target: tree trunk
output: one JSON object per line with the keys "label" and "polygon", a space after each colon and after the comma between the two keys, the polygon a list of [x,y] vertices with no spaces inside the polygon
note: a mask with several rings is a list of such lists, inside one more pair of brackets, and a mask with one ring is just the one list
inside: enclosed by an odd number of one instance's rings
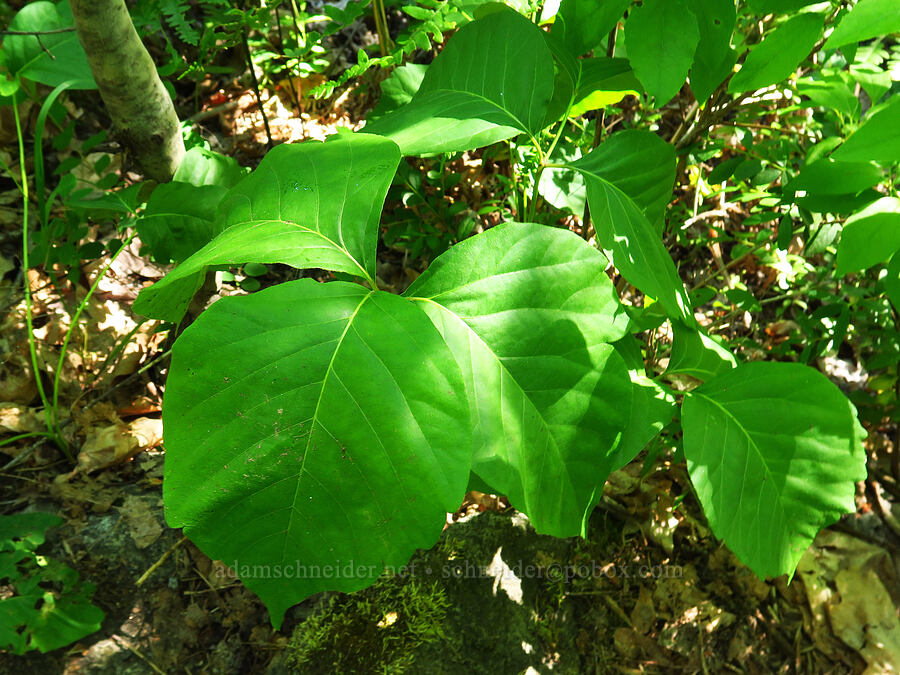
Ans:
{"label": "tree trunk", "polygon": [[117,137],[129,151],[146,176],[161,182],[170,181],[185,152],[178,120],[171,99],[157,73],[156,68],[133,25],[124,0],[70,0],[75,26],[106,108],[116,128]]}

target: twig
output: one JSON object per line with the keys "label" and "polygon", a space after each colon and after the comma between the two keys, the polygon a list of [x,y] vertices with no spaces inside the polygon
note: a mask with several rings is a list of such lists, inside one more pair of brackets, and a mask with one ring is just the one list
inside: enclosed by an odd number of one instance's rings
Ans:
{"label": "twig", "polygon": [[28,31],[10,30],[0,31],[0,35],[9,36],[33,36],[37,37],[41,35],[55,34],[73,32],[77,31],[75,27],[66,27],[68,28],[63,28],[38,31]]}
{"label": "twig", "polygon": [[166,551],[151,567],[146,570],[136,582],[135,585],[139,587],[164,563],[181,544],[187,540],[187,536],[184,536],[179,540]]}
{"label": "twig", "polygon": [[273,145],[273,141],[267,116],[262,102],[259,84],[252,59],[247,36],[247,30],[242,31],[242,41],[245,52],[253,87],[262,118],[267,138],[267,148],[272,149]]}
{"label": "twig", "polygon": [[118,635],[113,635],[112,638],[116,643],[132,652],[136,656],[143,661],[157,673],[160,675],[166,675],[166,673],[139,651]]}

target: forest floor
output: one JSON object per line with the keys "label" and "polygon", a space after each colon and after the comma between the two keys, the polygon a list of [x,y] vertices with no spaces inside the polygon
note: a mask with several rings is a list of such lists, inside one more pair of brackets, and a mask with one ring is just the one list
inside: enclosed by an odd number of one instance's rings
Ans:
{"label": "forest floor", "polygon": [[[212,561],[176,530],[166,527],[162,499],[164,455],[160,414],[169,344],[154,322],[142,322],[130,309],[137,292],[166,273],[141,255],[137,240],[116,261],[87,306],[64,363],[60,399],[65,435],[78,453],[76,469],[50,444],[24,442],[0,447],[0,503],[4,514],[41,509],[62,515],[65,523],[51,532],[42,554],[63,560],[96,586],[94,602],[107,614],[100,631],[54,653],[17,656],[0,652],[0,674],[285,673],[289,672],[562,673],[885,673],[900,668],[900,629],[895,608],[900,604],[900,462],[894,427],[869,428],[870,479],[858,486],[857,511],[820,534],[792,579],[759,580],[710,534],[683,467],[661,457],[644,471],[644,455],[611,476],[585,540],[542,537],[500,497],[471,493],[448,523],[438,545],[415,556],[407,570],[355,595],[321,594],[290,610],[280,631],[273,631],[262,603],[227,571],[228,561]],[[32,287],[39,362],[55,365],[72,311],[106,260],[84,263],[74,284],[58,269],[21,270],[21,204],[14,184],[0,180],[0,432],[21,433],[43,430],[28,353],[21,286],[24,277]],[[264,153],[266,140],[252,92],[233,90],[204,114],[202,124],[215,149],[251,166]],[[353,126],[368,103],[348,98],[344,108],[310,102],[299,115],[274,96],[267,100],[271,129],[278,142],[324,137],[339,124]],[[397,251],[383,250],[378,275],[395,287],[418,274]],[[1,143],[9,166],[15,164],[15,149],[5,122]],[[263,285],[276,283],[295,271],[273,266]],[[113,234],[108,225],[96,224],[85,237],[99,240]],[[232,283],[219,285],[219,295],[244,292]]]}

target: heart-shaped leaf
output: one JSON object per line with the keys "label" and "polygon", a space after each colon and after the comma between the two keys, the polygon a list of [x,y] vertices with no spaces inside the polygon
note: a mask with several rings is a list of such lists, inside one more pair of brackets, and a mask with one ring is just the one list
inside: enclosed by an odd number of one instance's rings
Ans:
{"label": "heart-shaped leaf", "polygon": [[455,509],[463,497],[469,473],[472,434],[464,384],[455,360],[427,316],[412,303],[397,296],[342,282],[322,284],[303,278],[247,296],[224,298],[201,315],[176,342],[164,403],[166,462],[164,493],[169,525],[181,528],[209,556],[225,561],[266,604],[276,627],[287,608],[314,593],[326,590],[354,591],[371,583],[386,566],[402,566],[416,548],[431,546],[441,531],[447,511]]}
{"label": "heart-shaped leaf", "polygon": [[268,153],[255,171],[231,189],[219,204],[215,226],[221,230],[220,234],[153,286],[141,292],[134,306],[136,313],[177,322],[183,316],[193,294],[202,283],[204,269],[214,265],[236,265],[248,262],[288,264],[300,268],[316,267],[363,277],[374,287],[377,230],[384,199],[400,159],[398,147],[388,139],[366,134],[340,134],[323,143],[309,141],[299,144],[278,146]]}
{"label": "heart-shaped leaf", "polygon": [[609,343],[624,335],[628,320],[604,271],[606,264],[601,254],[571,232],[538,225],[508,223],[455,246],[435,261],[405,293],[428,313],[457,358],[467,384],[476,431],[473,471],[527,514],[539,531],[564,537],[579,534],[594,491],[606,480],[605,463],[617,445],[629,414],[631,384],[624,363]]}
{"label": "heart-shaped leaf", "polygon": [[793,573],[799,559],[822,527],[836,520],[843,513],[855,511],[854,482],[865,478],[865,454],[861,442],[864,433],[856,418],[855,409],[837,387],[817,371],[797,363],[751,362],[729,371],[689,393],[681,407],[685,455],[692,481],[714,533],[746,564],[761,577]]}

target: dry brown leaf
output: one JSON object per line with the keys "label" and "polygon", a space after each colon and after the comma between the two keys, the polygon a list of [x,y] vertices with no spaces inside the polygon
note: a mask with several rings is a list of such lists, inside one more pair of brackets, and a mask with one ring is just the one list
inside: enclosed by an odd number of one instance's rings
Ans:
{"label": "dry brown leaf", "polygon": [[133,495],[128,495],[119,509],[124,517],[132,538],[139,549],[146,548],[158,539],[163,532],[163,528],[154,514],[149,501]]}

